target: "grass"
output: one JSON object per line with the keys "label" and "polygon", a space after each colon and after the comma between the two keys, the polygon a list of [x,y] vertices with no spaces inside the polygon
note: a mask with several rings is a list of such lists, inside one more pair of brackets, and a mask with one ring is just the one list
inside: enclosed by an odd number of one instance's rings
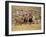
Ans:
{"label": "grass", "polygon": [[41,25],[39,24],[20,24],[22,25],[18,24],[20,25],[13,25],[12,27],[12,31],[18,31],[29,30],[37,30],[41,29]]}

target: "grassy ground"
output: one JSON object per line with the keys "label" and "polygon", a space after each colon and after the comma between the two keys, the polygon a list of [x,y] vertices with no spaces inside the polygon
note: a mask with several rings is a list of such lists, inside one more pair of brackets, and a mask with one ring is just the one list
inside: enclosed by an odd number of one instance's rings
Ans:
{"label": "grassy ground", "polygon": [[41,25],[39,24],[23,24],[19,25],[13,25],[12,27],[12,31],[18,31],[29,30],[37,30],[41,29]]}

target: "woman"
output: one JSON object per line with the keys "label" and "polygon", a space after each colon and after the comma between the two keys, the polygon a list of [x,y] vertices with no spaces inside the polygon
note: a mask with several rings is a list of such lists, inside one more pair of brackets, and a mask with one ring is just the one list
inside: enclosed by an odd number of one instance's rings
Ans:
{"label": "woman", "polygon": [[24,22],[27,23],[27,15],[28,14],[24,15]]}
{"label": "woman", "polygon": [[32,14],[29,14],[29,23],[32,23],[33,22],[32,18],[34,18],[30,15]]}

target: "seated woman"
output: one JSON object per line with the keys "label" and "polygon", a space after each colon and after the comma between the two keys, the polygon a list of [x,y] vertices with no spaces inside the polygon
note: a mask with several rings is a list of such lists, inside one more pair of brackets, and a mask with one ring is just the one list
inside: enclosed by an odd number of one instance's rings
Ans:
{"label": "seated woman", "polygon": [[32,23],[33,22],[32,18],[33,18],[30,14],[29,17],[29,23]]}
{"label": "seated woman", "polygon": [[24,23],[27,23],[27,13],[24,17]]}

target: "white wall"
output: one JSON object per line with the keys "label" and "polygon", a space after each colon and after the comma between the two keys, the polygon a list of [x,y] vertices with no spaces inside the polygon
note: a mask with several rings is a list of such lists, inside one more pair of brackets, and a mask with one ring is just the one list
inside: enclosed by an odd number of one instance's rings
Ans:
{"label": "white wall", "polygon": [[[0,37],[5,37],[4,35],[5,35],[5,0],[0,0]],[[24,36],[18,36],[18,37],[46,37],[46,34],[39,34],[39,35],[24,35]],[[20,0],[20,1],[28,1],[28,2],[44,2],[45,4],[46,0]],[[46,25],[45,25],[45,28],[46,28]],[[46,29],[45,30],[46,31]],[[18,0],[17,0],[18,1]],[[46,9],[46,8],[45,8]],[[45,13],[46,14],[46,13]],[[45,15],[46,16],[46,15]],[[45,18],[46,18],[46,17]],[[46,20],[46,19],[45,19]],[[46,33],[46,32],[45,33]],[[17,36],[16,37],[17,37]]]}

